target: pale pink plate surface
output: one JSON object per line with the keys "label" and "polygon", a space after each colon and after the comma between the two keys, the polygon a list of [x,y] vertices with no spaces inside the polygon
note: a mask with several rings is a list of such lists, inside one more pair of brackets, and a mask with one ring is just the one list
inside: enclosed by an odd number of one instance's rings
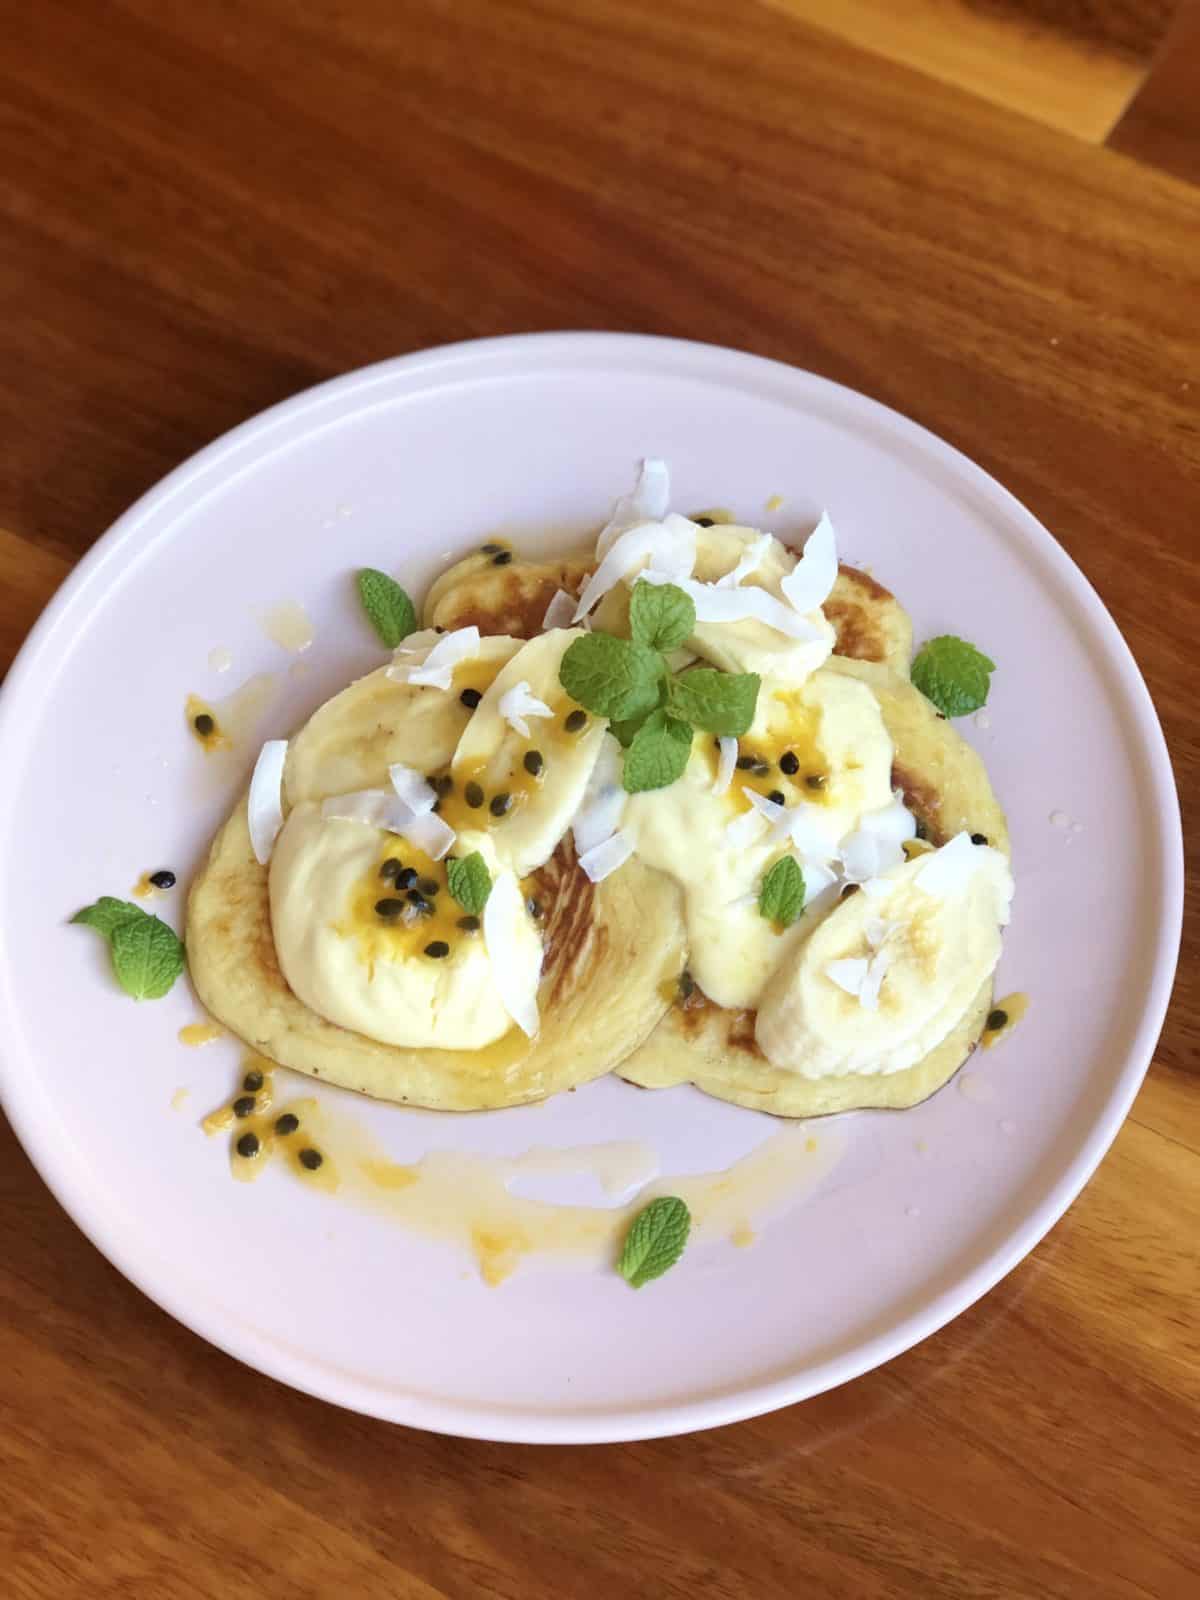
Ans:
{"label": "pale pink plate surface", "polygon": [[[412,1425],[489,1438],[556,1442],[625,1439],[707,1427],[799,1400],[862,1373],[926,1336],[986,1291],[1044,1235],[1093,1171],[1134,1098],[1162,1022],[1177,953],[1183,887],[1179,817],[1168,759],[1149,697],[1118,631],[1077,568],[1029,513],[953,448],[876,403],[812,375],[720,348],[633,337],[572,334],[488,341],[387,362],[306,393],[236,430],[172,474],[98,543],[46,612],[9,677],[0,707],[0,997],[4,1106],[40,1171],[79,1224],[130,1280],[200,1334],[264,1372],[343,1405]],[[848,1152],[825,1184],[748,1248],[698,1246],[667,1278],[636,1294],[611,1273],[530,1266],[497,1291],[484,1288],[457,1253],[270,1172],[249,1188],[228,1180],[223,1146],[198,1134],[195,1118],[229,1092],[238,1055],[231,1043],[187,1052],[175,1036],[198,1012],[185,983],[161,1003],[136,1006],[113,989],[99,941],[65,919],[100,893],[124,895],[142,870],[166,863],[188,874],[235,789],[215,781],[182,721],[185,694],[223,695],[256,670],[283,673],[263,734],[283,734],[332,690],[381,659],[357,610],[348,574],[366,564],[398,572],[418,592],[447,556],[499,533],[547,551],[596,527],[644,454],[668,458],[681,510],[720,504],[781,533],[806,531],[828,506],[848,557],[897,590],[922,637],[960,631],[997,660],[988,728],[959,724],[983,753],[1011,820],[1018,891],[998,988],[1028,990],[1031,1010],[1012,1039],[919,1109],[841,1119]],[[771,1132],[770,1120],[682,1090],[648,1095],[610,1079],[544,1106],[457,1119],[352,1101],[376,1136],[404,1159],[437,1145],[488,1152],[647,1137],[669,1173],[726,1165]],[[285,599],[303,602],[317,626],[307,675],[288,677],[289,657],[263,634],[260,616]],[[214,646],[232,652],[230,673],[209,669]],[[182,889],[160,911],[179,924]]]}

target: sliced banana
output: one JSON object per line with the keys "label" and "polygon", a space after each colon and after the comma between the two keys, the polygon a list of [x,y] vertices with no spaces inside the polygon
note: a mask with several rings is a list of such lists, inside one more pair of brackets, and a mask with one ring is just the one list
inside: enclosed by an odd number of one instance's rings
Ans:
{"label": "sliced banana", "polygon": [[[498,673],[462,733],[451,764],[452,791],[442,799],[440,815],[454,828],[487,827],[501,859],[521,877],[548,861],[578,809],[602,744],[608,721],[585,712],[562,689],[558,674],[563,655],[583,629],[555,629],[523,644]],[[550,717],[528,717],[528,737],[519,733],[500,711],[503,697],[521,683],[552,711]]]}
{"label": "sliced banana", "polygon": [[1007,923],[1013,883],[1006,858],[994,848],[973,846],[968,870],[946,873],[948,850],[962,857],[964,835],[938,851],[924,853],[877,880],[878,893],[869,886],[837,904],[802,947],[797,961],[779,969],[764,991],[756,1022],[756,1040],[772,1066],[811,1078],[900,1072],[926,1057],[962,1020],[1000,957],[1000,928]]}

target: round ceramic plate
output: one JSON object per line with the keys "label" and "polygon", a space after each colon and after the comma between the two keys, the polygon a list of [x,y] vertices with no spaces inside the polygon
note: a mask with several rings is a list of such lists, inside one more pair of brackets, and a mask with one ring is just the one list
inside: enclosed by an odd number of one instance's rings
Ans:
{"label": "round ceramic plate", "polygon": [[[1028,511],[956,450],[879,404],[810,374],[720,348],[638,337],[569,334],[474,343],[384,363],[308,392],[237,429],[168,477],[101,540],[48,608],[6,682],[0,717],[0,977],[4,1104],[28,1152],[76,1222],[133,1282],[196,1332],[263,1372],[336,1403],[410,1425],[495,1439],[566,1442],[628,1439],[709,1427],[800,1400],[864,1372],[928,1335],[994,1285],[1051,1227],[1093,1171],[1133,1100],[1161,1026],[1177,954],[1182,886],[1180,823],[1167,754],[1148,695],[1120,634],[1080,572]],[[185,695],[220,697],[255,674],[269,674],[255,737],[285,733],[332,691],[380,661],[348,575],[365,564],[396,572],[417,594],[448,557],[500,534],[528,553],[579,544],[604,518],[645,454],[669,460],[676,507],[730,506],[747,522],[798,535],[829,507],[845,559],[870,566],[912,612],[917,639],[952,630],[973,639],[998,663],[986,718],[959,725],[984,756],[1011,823],[1018,894],[996,991],[1026,990],[1030,1010],[1013,1035],[919,1108],[839,1118],[836,1162],[745,1249],[723,1240],[695,1245],[669,1275],[635,1294],[607,1265],[580,1270],[533,1258],[497,1289],[484,1286],[466,1254],[270,1170],[251,1186],[230,1181],[224,1141],[204,1138],[197,1119],[229,1094],[240,1055],[231,1041],[186,1051],[176,1035],[198,1012],[185,982],[159,1003],[135,1005],[114,989],[101,940],[65,921],[98,894],[125,895],[142,870],[166,864],[189,875],[237,787],[236,762],[215,770],[186,730]],[[397,1158],[439,1149],[501,1154],[631,1139],[649,1142],[666,1177],[727,1166],[774,1132],[772,1120],[681,1089],[647,1093],[610,1078],[544,1105],[456,1118],[337,1096]],[[316,631],[299,673],[262,619],[289,600],[305,606]],[[180,925],[183,888],[154,908]]]}

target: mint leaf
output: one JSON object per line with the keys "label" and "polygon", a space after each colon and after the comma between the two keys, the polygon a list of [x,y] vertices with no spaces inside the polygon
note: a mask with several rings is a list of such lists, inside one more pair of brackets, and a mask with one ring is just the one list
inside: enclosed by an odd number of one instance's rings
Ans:
{"label": "mint leaf", "polygon": [[793,856],[785,855],[775,862],[763,878],[760,888],[758,906],[761,915],[782,929],[791,926],[801,914],[804,905],[805,887],[802,869]]}
{"label": "mint leaf", "polygon": [[661,1197],[649,1203],[636,1217],[626,1237],[618,1264],[618,1270],[635,1289],[660,1276],[678,1261],[685,1248],[691,1225],[690,1213],[685,1203],[677,1197]]}
{"label": "mint leaf", "polygon": [[357,575],[357,587],[363,607],[384,647],[395,649],[416,627],[416,615],[413,603],[403,588],[386,574],[376,569],[361,569]]}
{"label": "mint leaf", "polygon": [[134,921],[147,916],[143,909],[130,902],[107,896],[103,896],[93,904],[83,908],[71,918],[72,924],[80,924],[92,927],[110,941],[115,928],[122,922]]}
{"label": "mint leaf", "polygon": [[693,735],[691,728],[660,709],[650,712],[628,746],[623,765],[623,787],[630,793],[661,789],[673,784],[684,772],[691,752]]}
{"label": "mint leaf", "polygon": [[567,649],[560,664],[560,683],[570,697],[593,713],[616,720],[625,720],[643,715],[657,705],[662,668],[660,656],[646,645],[601,633],[589,633],[574,641]]}
{"label": "mint leaf", "polygon": [[681,647],[696,629],[696,614],[694,602],[682,589],[672,584],[654,585],[643,580],[636,583],[632,592],[629,614],[632,637],[636,641],[658,651],[665,652]]}
{"label": "mint leaf", "polygon": [[673,679],[669,686],[668,709],[677,718],[705,731],[722,736],[739,736],[748,730],[753,720],[761,680],[756,673],[732,674],[709,668],[691,670]]}
{"label": "mint leaf", "polygon": [[477,916],[482,912],[492,889],[492,880],[486,864],[480,852],[476,851],[463,858],[449,861],[447,867],[449,892],[468,914]]}
{"label": "mint leaf", "polygon": [[990,686],[990,675],[996,664],[967,641],[951,635],[943,635],[928,641],[915,658],[911,671],[911,682],[947,717],[960,717],[976,711],[986,703]]}
{"label": "mint leaf", "polygon": [[140,919],[117,922],[112,932],[110,942],[114,973],[123,989],[136,1000],[161,998],[168,992],[184,968],[184,948],[177,934],[158,918],[143,913]]}

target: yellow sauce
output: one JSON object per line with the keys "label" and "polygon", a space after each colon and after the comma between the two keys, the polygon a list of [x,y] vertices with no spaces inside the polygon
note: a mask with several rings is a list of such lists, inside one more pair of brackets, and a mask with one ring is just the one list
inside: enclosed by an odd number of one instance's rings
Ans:
{"label": "yellow sauce", "polygon": [[785,503],[785,498],[780,494],[776,493],[771,495],[765,503],[765,510],[769,513],[773,513],[779,511]]}
{"label": "yellow sauce", "polygon": [[[222,730],[217,711],[207,702],[193,694],[189,694],[185,704],[185,714],[189,728],[193,736],[208,753],[229,748],[231,741]],[[197,724],[197,719],[206,716],[211,719],[211,727],[206,727],[204,731]]]}
{"label": "yellow sauce", "polygon": [[210,1020],[206,1022],[200,1021],[185,1026],[180,1029],[177,1036],[180,1043],[188,1047],[197,1048],[212,1042],[224,1036],[224,1030],[220,1025]]}
{"label": "yellow sauce", "polygon": [[[810,803],[827,805],[835,802],[835,786],[830,783],[830,769],[820,744],[821,709],[805,702],[802,690],[776,690],[771,698],[767,732],[763,735],[744,735],[738,742],[738,759],[766,763],[766,772],[757,772],[752,768],[737,768],[726,792],[727,803],[734,814],[749,810],[751,804],[744,791],[750,790],[767,797],[780,792],[789,806],[801,798]],[[719,744],[715,737],[703,736],[714,779],[719,765]],[[796,757],[797,769],[793,775],[783,772],[779,764],[782,758],[791,754]]]}
{"label": "yellow sauce", "polygon": [[996,1029],[986,1025],[981,1038],[982,1047],[990,1049],[1007,1038],[1026,1013],[1029,1003],[1029,996],[1021,991],[994,1002],[988,1021],[998,1011],[1005,1013],[1006,1021]]}
{"label": "yellow sauce", "polygon": [[[397,961],[421,955],[428,944],[440,941],[450,945],[450,955],[441,959],[452,961],[464,941],[481,939],[481,931],[465,931],[458,922],[467,914],[449,892],[447,862],[436,862],[405,839],[393,835],[382,842],[371,872],[360,882],[351,899],[346,918],[333,925],[342,936],[357,938],[360,958],[372,968],[379,961]],[[412,887],[430,904],[432,911],[409,920],[382,917],[375,907],[384,900],[398,900],[409,906],[408,889],[397,888],[394,878],[380,876],[382,865],[391,859],[417,872],[418,883]],[[421,882],[438,885],[433,894],[419,888]]]}
{"label": "yellow sauce", "polygon": [[[455,831],[502,828],[506,820],[515,817],[544,784],[546,774],[561,751],[582,736],[592,724],[587,714],[581,726],[567,730],[566,721],[583,708],[563,693],[546,700],[553,714],[551,718],[529,718],[530,736],[525,740],[513,732],[488,761],[454,762],[448,772],[454,787],[440,801],[439,814]],[[524,756],[535,751],[542,756],[542,767],[534,774],[526,769]],[[510,797],[507,809],[497,816],[491,809],[492,800],[501,794]],[[467,791],[473,784],[483,794],[481,803],[470,805]]]}
{"label": "yellow sauce", "polygon": [[[845,1140],[833,1125],[815,1137],[802,1125],[785,1126],[727,1169],[693,1175],[653,1178],[658,1162],[653,1150],[638,1141],[564,1149],[532,1149],[513,1157],[494,1157],[434,1148],[415,1162],[395,1162],[354,1118],[310,1097],[276,1101],[273,1064],[251,1057],[242,1070],[260,1070],[265,1078],[250,1116],[236,1117],[232,1102],[248,1091],[241,1088],[201,1124],[207,1133],[230,1135],[230,1166],[234,1177],[247,1182],[274,1162],[309,1186],[338,1191],[339,1197],[427,1237],[467,1251],[485,1283],[497,1287],[529,1258],[548,1257],[562,1264],[611,1268],[634,1216],[652,1199],[669,1193],[683,1199],[692,1214],[692,1242],[727,1240],[743,1248],[755,1242],[756,1225],[800,1201],[834,1168]],[[634,1197],[620,1206],[553,1204],[511,1192],[515,1179],[549,1173],[589,1173],[609,1195],[621,1194],[640,1184]],[[307,1171],[298,1158],[302,1148],[318,1149],[324,1158],[318,1172]],[[237,1141],[249,1132],[259,1139],[259,1153],[249,1158],[237,1154]],[[277,1134],[277,1119],[287,1111],[300,1120],[296,1133]]]}
{"label": "yellow sauce", "polygon": [[[185,717],[189,731],[207,753],[231,750],[236,744],[245,742],[255,731],[268,705],[276,694],[278,681],[275,675],[266,673],[253,676],[231,695],[220,702],[210,702],[194,694],[188,694],[185,704]],[[203,734],[195,725],[195,718],[205,714],[213,720],[212,730]]]}
{"label": "yellow sauce", "polygon": [[150,880],[149,872],[143,872],[133,887],[130,892],[133,897],[139,899],[152,899],[158,897],[162,892]]}

